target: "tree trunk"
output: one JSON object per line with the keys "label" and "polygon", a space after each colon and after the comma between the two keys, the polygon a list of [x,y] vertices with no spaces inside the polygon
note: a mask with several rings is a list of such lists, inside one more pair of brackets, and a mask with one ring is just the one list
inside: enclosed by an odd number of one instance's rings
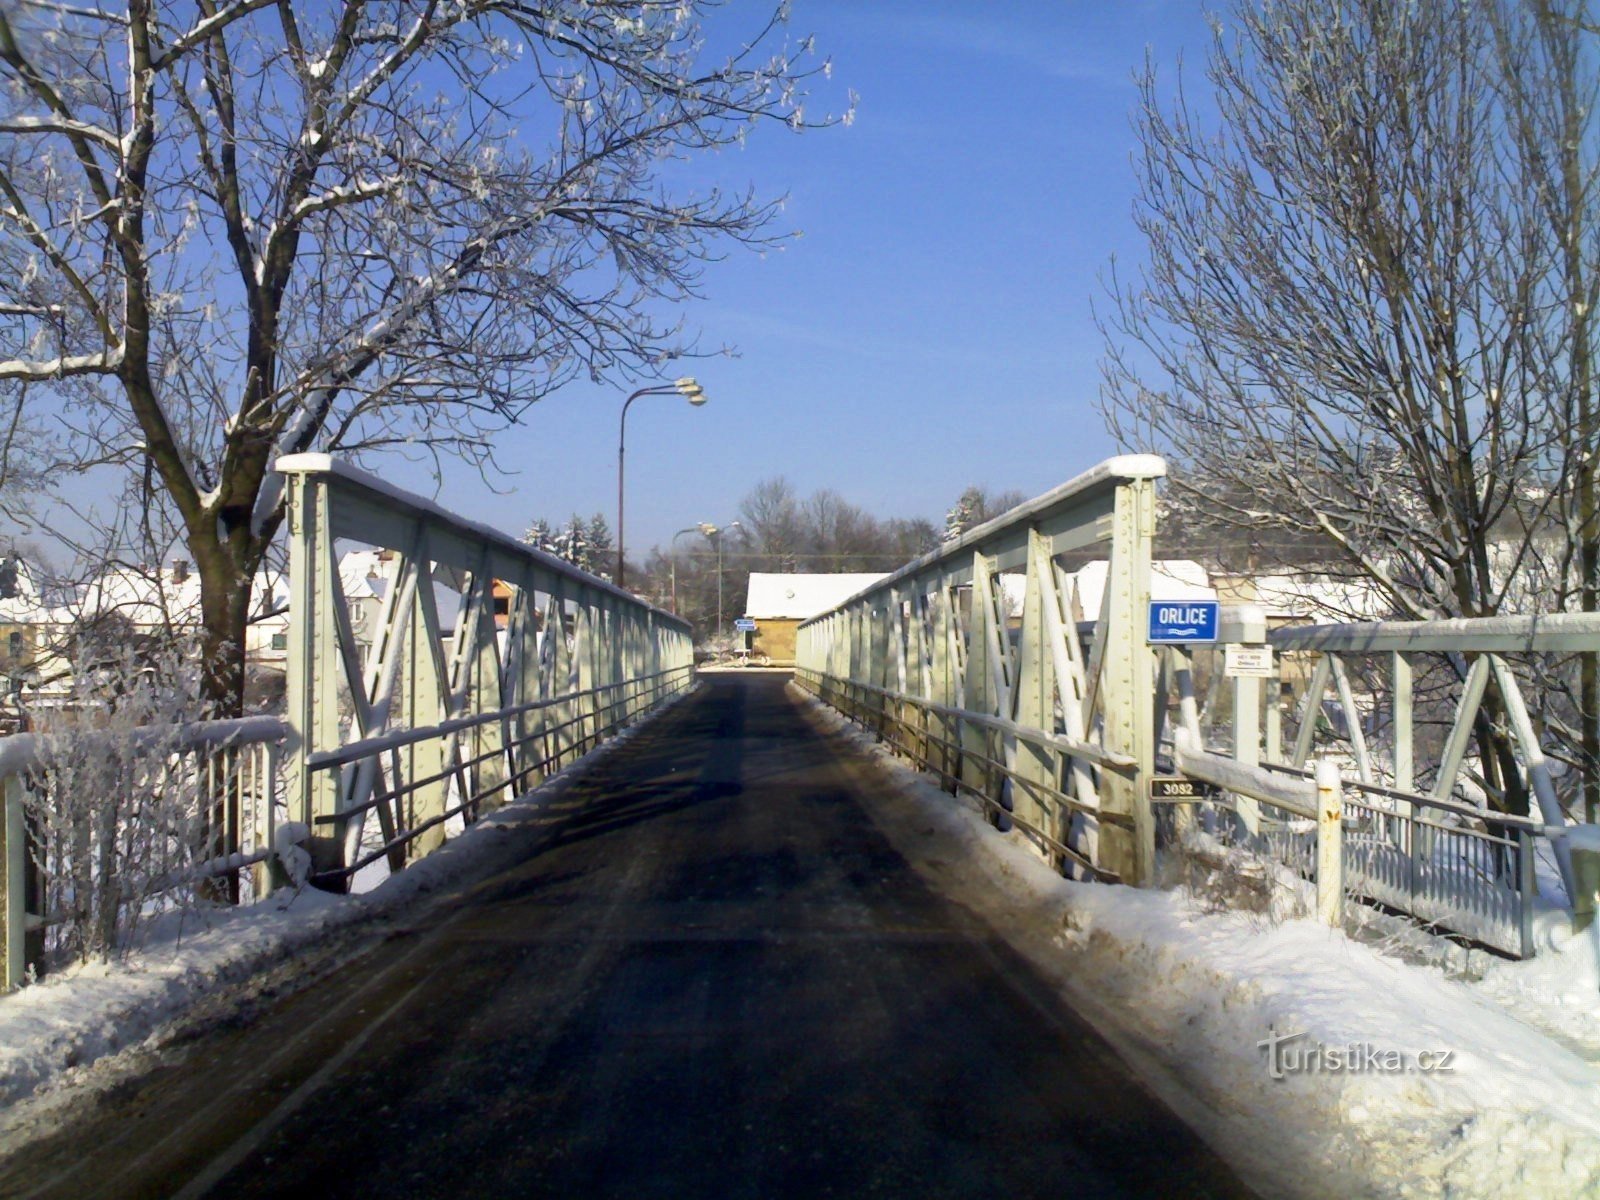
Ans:
{"label": "tree trunk", "polygon": [[[240,569],[224,545],[198,546],[193,538],[189,546],[195,554],[201,584],[200,677],[201,700],[208,720],[244,716],[245,651],[252,578]],[[206,802],[198,857],[202,863],[240,850],[240,818],[237,789],[234,785],[231,756],[220,753],[211,774],[218,790]],[[237,871],[202,883],[200,888],[203,898],[237,904],[241,887]]]}

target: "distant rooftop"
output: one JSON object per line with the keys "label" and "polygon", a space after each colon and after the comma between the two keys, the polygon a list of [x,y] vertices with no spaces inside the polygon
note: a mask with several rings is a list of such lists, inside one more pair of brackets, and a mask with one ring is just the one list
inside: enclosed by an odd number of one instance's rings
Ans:
{"label": "distant rooftop", "polygon": [[886,577],[886,573],[793,574],[750,573],[745,615],[755,619],[806,619],[832,608],[859,591]]}

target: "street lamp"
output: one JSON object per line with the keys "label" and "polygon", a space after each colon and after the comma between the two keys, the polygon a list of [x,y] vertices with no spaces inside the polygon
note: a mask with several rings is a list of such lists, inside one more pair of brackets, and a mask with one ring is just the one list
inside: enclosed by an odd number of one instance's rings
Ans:
{"label": "street lamp", "polygon": [[723,631],[723,606],[722,535],[731,529],[742,528],[740,522],[734,521],[719,529],[716,525],[704,524],[700,526],[701,533],[715,544],[717,552],[717,634],[720,638]]}
{"label": "street lamp", "polygon": [[706,527],[703,523],[681,529],[676,532],[669,543],[669,557],[671,588],[671,597],[672,611],[674,615],[680,615],[679,611],[676,587],[676,569],[675,546],[677,538],[688,533],[703,532]]}
{"label": "street lamp", "polygon": [[685,397],[693,407],[704,405],[707,399],[703,389],[693,377],[683,377],[669,384],[652,385],[637,390],[627,397],[622,407],[619,429],[618,468],[618,513],[616,537],[616,583],[619,588],[625,586],[624,543],[624,467],[626,419],[629,407],[641,396],[679,394]]}

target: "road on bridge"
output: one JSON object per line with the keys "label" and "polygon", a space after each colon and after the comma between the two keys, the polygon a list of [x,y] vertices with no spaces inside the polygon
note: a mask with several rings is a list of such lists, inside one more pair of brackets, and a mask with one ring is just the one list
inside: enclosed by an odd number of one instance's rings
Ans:
{"label": "road on bridge", "polygon": [[0,1194],[72,1197],[217,1196],[387,1197],[1238,1196],[1246,1191],[1190,1130],[1131,1077],[1111,1049],[974,913],[934,893],[881,833],[863,808],[872,777],[808,722],[778,674],[720,674],[584,776],[550,817],[500,835],[527,841],[519,865],[434,904],[367,954],[249,1020],[178,1048],[151,1074],[96,1101],[93,1111],[4,1164]]}

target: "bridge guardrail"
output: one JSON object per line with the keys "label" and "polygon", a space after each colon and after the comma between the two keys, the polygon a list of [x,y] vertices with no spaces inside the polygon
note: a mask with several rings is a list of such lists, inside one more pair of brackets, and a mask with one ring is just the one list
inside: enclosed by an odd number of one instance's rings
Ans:
{"label": "bridge guardrail", "polygon": [[[1274,674],[1266,680],[1233,679],[1231,755],[1280,776],[1310,778],[1307,761],[1317,745],[1347,753],[1343,865],[1346,892],[1516,957],[1533,955],[1532,920],[1538,901],[1534,864],[1541,844],[1547,846],[1570,899],[1574,894],[1564,812],[1516,675],[1505,657],[1514,652],[1530,656],[1600,652],[1600,618],[1591,613],[1437,621],[1292,626],[1267,633],[1262,617],[1236,609],[1228,640],[1275,649]],[[1524,780],[1540,811],[1535,817],[1490,809],[1481,780],[1469,784],[1477,804],[1456,798],[1466,776],[1475,721],[1491,682],[1498,691]],[[1311,878],[1305,832],[1287,829],[1240,790],[1231,836]],[[1178,723],[1192,740],[1201,734],[1191,675],[1196,650],[1164,648],[1163,673],[1178,690]],[[1315,657],[1287,751],[1277,691],[1284,652]],[[1445,729],[1432,762],[1420,757],[1415,679],[1431,670],[1432,723]],[[1387,672],[1367,672],[1370,687],[1387,682],[1388,696],[1357,691],[1355,658],[1386,657]],[[1325,704],[1332,704],[1344,733],[1336,734],[1325,719]],[[1431,791],[1416,787],[1416,779],[1432,776]]]}
{"label": "bridge guardrail", "polygon": [[[1159,456],[1116,457],[940,547],[797,628],[797,677],[853,712],[873,711],[878,724],[915,743],[919,754],[955,788],[977,796],[1002,828],[1019,822],[1052,854],[1086,875],[1144,884],[1153,874],[1154,828],[1143,783],[1154,761],[1153,689],[1133,682],[1153,679],[1155,659],[1141,622],[1149,596],[1156,480],[1167,470]],[[1095,549],[1110,561],[1091,652],[1079,637],[1075,594],[1060,557]],[[1024,595],[1021,627],[1013,639],[1002,575],[1020,575]]]}
{"label": "bridge guardrail", "polygon": [[[276,464],[287,480],[291,591],[285,717],[145,728],[124,736],[154,775],[134,789],[168,787],[179,778],[210,825],[205,839],[183,834],[174,842],[175,868],[154,880],[166,890],[269,863],[283,821],[304,827],[313,884],[344,891],[362,870],[383,863],[395,871],[441,844],[453,823],[469,824],[694,684],[690,625],[593,575],[327,456],[285,456]],[[29,779],[36,743],[25,736],[0,740],[6,818],[0,825],[0,892],[5,898],[2,987],[15,987],[41,958],[41,931],[56,919],[37,898],[41,881],[69,874],[76,862],[29,844]],[[339,546],[374,546],[381,571],[368,613],[358,620],[341,575]],[[227,830],[223,854],[194,863],[195,845],[209,846],[218,821]],[[264,868],[245,891],[259,895],[272,885]],[[229,765],[240,754],[266,757]]]}
{"label": "bridge guardrail", "polygon": [[[269,860],[275,847],[280,755],[288,725],[279,718],[256,717],[117,731],[92,730],[75,734],[18,734],[0,740],[0,791],[4,795],[5,821],[0,843],[0,894],[6,915],[0,933],[1,991],[18,987],[31,967],[40,969],[50,931],[88,919],[85,883],[95,886],[95,904],[160,908],[161,896],[211,880],[229,880],[226,894],[249,899],[266,891],[266,877],[239,885],[240,872]],[[52,765],[68,757],[114,763],[115,785],[126,790],[106,816],[85,808],[44,823],[33,818],[60,785]],[[209,839],[198,832],[217,812],[233,823],[225,855],[198,859]],[[160,815],[140,810],[139,796],[161,793]]]}
{"label": "bridge guardrail", "polygon": [[[288,478],[291,602],[287,690],[290,811],[310,828],[315,877],[326,884],[349,880],[360,866],[386,859],[392,871],[438,846],[450,820],[470,821],[579,755],[665,698],[693,685],[690,625],[608,582],[492,528],[463,519],[324,454],[281,457],[276,468]],[[370,653],[358,641],[334,546],[341,540],[376,547],[387,563],[381,604],[368,635]],[[433,736],[392,739],[379,749],[329,765],[346,742],[367,743],[401,729],[432,731]],[[447,596],[458,606],[448,651],[440,601]],[[350,697],[349,736],[337,720],[340,694]]]}

